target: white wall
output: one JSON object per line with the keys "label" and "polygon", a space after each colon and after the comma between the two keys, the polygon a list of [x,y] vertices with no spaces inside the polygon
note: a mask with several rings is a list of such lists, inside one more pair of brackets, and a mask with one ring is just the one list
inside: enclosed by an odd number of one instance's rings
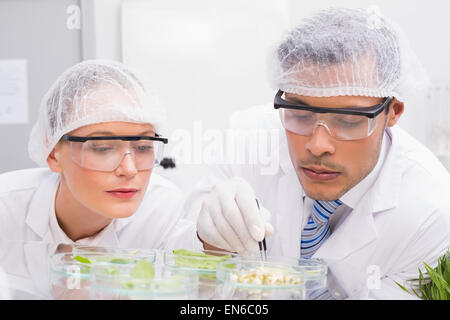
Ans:
{"label": "white wall", "polygon": [[[1,125],[0,132],[2,136],[14,136],[16,139],[0,139],[0,147],[9,153],[2,152],[0,158],[0,172],[33,166],[27,155],[26,146],[29,130],[36,119],[38,103],[52,81],[66,68],[82,59],[103,58],[117,60],[127,60],[145,72],[142,62],[142,56],[126,56],[127,48],[123,46],[121,6],[127,0],[1,0],[0,5],[0,59],[25,58],[30,60],[29,97],[30,107],[30,123],[26,125]],[[188,52],[187,68],[174,70],[166,67],[173,60],[180,64],[183,52],[175,50],[169,51],[162,48],[151,48],[147,51],[154,61],[145,65],[155,67],[150,77],[163,80],[154,82],[168,108],[169,118],[169,139],[172,130],[183,128],[193,131],[195,120],[202,119],[204,128],[222,127],[226,126],[227,112],[255,104],[272,101],[272,93],[265,82],[263,54],[262,50],[250,60],[248,53],[236,51],[229,60],[220,65],[212,65],[213,60],[201,60],[195,51]],[[446,0],[398,0],[394,1],[382,0],[325,0],[307,1],[289,0],[283,1],[270,0],[255,2],[264,3],[277,14],[267,15],[267,21],[283,20],[283,24],[267,30],[273,38],[285,24],[294,26],[301,17],[317,9],[331,6],[359,6],[378,5],[382,12],[386,14],[401,25],[410,39],[412,46],[431,76],[432,81],[445,87],[426,103],[418,102],[407,107],[400,124],[412,134],[435,150],[441,149],[441,153],[447,152],[448,148],[443,146],[449,139],[436,144],[437,139],[426,132],[425,120],[429,117],[429,109],[437,110],[433,124],[443,120],[449,103],[448,97],[450,42],[446,34],[450,27],[450,21],[447,16],[450,11],[450,2]],[[232,0],[219,2],[195,0],[148,0],[144,2],[156,5],[160,3],[166,8],[173,5],[169,11],[174,16],[187,8],[194,14],[199,15],[206,10],[214,10],[214,4],[233,15],[233,5],[237,5],[235,11],[251,12],[251,1]],[[166,170],[163,174],[173,177],[184,188],[188,188],[205,169],[200,165],[190,165],[172,171]],[[69,30],[65,27],[67,16],[65,11],[69,4],[80,4],[82,13],[82,29],[77,31]],[[247,47],[243,37],[239,37],[239,30],[230,27],[228,34],[222,35],[230,44],[236,35],[241,47]],[[205,26],[198,30],[198,37],[193,36],[189,40],[200,44],[213,30]],[[204,96],[205,90],[210,94],[209,101],[214,101],[214,108],[205,109],[205,105],[198,104],[199,98]],[[196,31],[194,24],[185,16],[186,30]],[[236,76],[236,83],[230,81],[231,75],[246,70],[244,78]],[[159,29],[156,25],[147,40],[151,41]],[[266,39],[254,39],[255,43],[264,44]],[[223,98],[215,101],[210,99],[221,94]],[[234,13],[237,22],[241,21],[238,13]],[[225,21],[218,24],[231,24],[235,21]],[[248,61],[249,66],[244,66],[243,61]],[[254,17],[250,25],[259,18]],[[222,81],[220,86],[216,85],[218,80]],[[443,96],[440,100],[435,97],[439,95]],[[189,50],[197,48],[193,44]]]}
{"label": "white wall", "polygon": [[67,28],[67,22],[73,13],[67,9],[71,6],[79,6],[79,0],[0,0],[0,59],[27,59],[28,79],[27,83],[28,89],[28,123],[20,124],[0,124],[0,173],[8,171],[37,166],[29,158],[27,149],[29,134],[33,125],[36,120],[41,99],[49,87],[65,69],[81,60],[81,29]]}
{"label": "white wall", "polygon": [[216,0],[189,0],[154,1],[125,1],[122,8],[122,56],[125,63],[138,69],[148,78],[148,86],[157,92],[168,113],[168,124],[166,133],[169,137],[168,154],[177,160],[177,170],[163,170],[163,174],[175,180],[186,190],[204,173],[207,155],[202,152],[209,142],[208,129],[226,128],[230,112],[257,104],[270,103],[273,99],[273,91],[269,86],[267,80],[266,59],[267,47],[277,40],[289,25],[289,12],[288,1],[255,0],[226,1]]}

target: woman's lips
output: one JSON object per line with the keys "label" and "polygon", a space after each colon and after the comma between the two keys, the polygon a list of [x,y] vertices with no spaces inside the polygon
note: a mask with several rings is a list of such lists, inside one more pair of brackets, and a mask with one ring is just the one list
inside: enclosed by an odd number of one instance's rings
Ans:
{"label": "woman's lips", "polygon": [[338,177],[340,173],[338,172],[333,172],[316,170],[308,168],[303,167],[300,169],[302,169],[305,175],[309,178],[313,180],[323,181],[327,181],[332,180]]}
{"label": "woman's lips", "polygon": [[138,191],[137,189],[117,189],[115,190],[107,191],[108,194],[117,198],[124,199],[129,199],[133,197]]}

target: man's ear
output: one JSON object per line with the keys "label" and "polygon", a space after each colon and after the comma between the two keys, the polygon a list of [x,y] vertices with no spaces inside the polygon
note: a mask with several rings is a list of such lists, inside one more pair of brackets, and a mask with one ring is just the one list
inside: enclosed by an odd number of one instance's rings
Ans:
{"label": "man's ear", "polygon": [[62,169],[60,161],[60,155],[58,145],[51,151],[51,152],[47,158],[47,163],[49,167],[53,172],[57,172],[58,173],[62,172]]}
{"label": "man's ear", "polygon": [[398,100],[394,98],[389,109],[389,112],[387,116],[387,126],[391,127],[395,125],[398,121],[401,115],[403,114],[404,110],[404,103],[399,101]]}

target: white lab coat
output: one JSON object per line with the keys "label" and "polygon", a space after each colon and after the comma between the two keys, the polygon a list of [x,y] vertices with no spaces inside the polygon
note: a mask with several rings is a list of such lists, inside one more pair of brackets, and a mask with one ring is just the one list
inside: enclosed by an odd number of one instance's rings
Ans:
{"label": "white lab coat", "polygon": [[[321,258],[329,262],[329,270],[337,277],[338,285],[350,299],[395,299],[412,298],[395,284],[394,280],[404,284],[403,280],[417,278],[418,266],[423,270],[423,260],[435,267],[438,258],[450,245],[450,180],[449,173],[429,150],[396,125],[386,131],[392,138],[392,144],[386,159],[375,182],[359,203],[316,252],[313,258]],[[186,209],[194,220],[199,211],[203,198],[218,181],[236,176],[246,179],[252,186],[258,199],[271,213],[271,222],[274,227],[274,234],[266,240],[269,255],[299,257],[301,232],[305,214],[302,201],[303,191],[289,156],[285,134],[278,116],[272,105],[265,105],[234,113],[230,121],[230,132],[238,132],[233,139],[237,139],[250,130],[257,130],[245,138],[245,149],[236,148],[237,143],[224,142],[224,146],[234,146],[234,150],[226,149],[223,156],[216,160],[223,165],[212,165],[209,175],[202,180],[187,200]],[[256,138],[263,131],[268,132],[270,142],[271,132],[279,132],[279,148],[271,153],[280,157],[274,174],[267,163],[235,164],[239,150],[250,150],[255,146],[265,144]],[[247,160],[256,159],[256,149],[249,151]]]}
{"label": "white lab coat", "polygon": [[[130,217],[113,220],[98,236],[94,236],[89,242],[77,241],[79,243],[92,245],[134,248],[172,249],[181,247],[191,249],[199,247],[197,243],[192,244],[184,238],[184,234],[195,234],[195,229],[192,224],[184,223],[182,210],[185,198],[183,192],[168,180],[153,172],[150,181],[146,194],[138,210]],[[56,233],[62,230],[55,230],[54,224],[49,223],[55,211],[51,209],[55,199],[56,192],[59,182],[59,174],[54,173],[47,168],[34,168],[5,173],[0,175],[0,239],[27,241],[41,241],[49,243],[59,242]],[[191,237],[192,241],[199,241]]]}

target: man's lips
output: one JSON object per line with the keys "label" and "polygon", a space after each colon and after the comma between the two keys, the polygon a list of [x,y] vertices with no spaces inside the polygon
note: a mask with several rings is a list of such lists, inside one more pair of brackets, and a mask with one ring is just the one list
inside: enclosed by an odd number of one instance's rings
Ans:
{"label": "man's lips", "polygon": [[112,190],[109,191],[105,191],[109,194],[117,198],[126,199],[132,198],[139,190],[134,188],[121,188]]}
{"label": "man's lips", "polygon": [[328,170],[324,168],[312,167],[301,167],[302,170],[305,175],[309,178],[313,180],[321,181],[325,181],[332,180],[338,177],[340,173],[341,172],[336,172]]}

